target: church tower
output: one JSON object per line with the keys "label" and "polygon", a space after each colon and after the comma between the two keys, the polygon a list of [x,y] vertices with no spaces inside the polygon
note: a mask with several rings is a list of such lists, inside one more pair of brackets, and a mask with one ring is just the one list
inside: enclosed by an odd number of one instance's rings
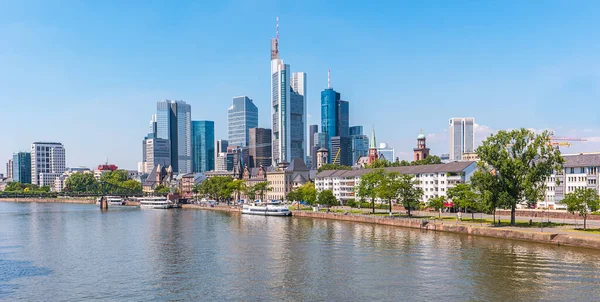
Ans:
{"label": "church tower", "polygon": [[373,126],[372,133],[370,140],[370,143],[368,157],[368,164],[372,164],[378,157],[378,152],[376,142],[374,127]]}
{"label": "church tower", "polygon": [[414,148],[414,159],[412,160],[416,161],[424,159],[429,156],[429,153],[430,149],[426,147],[426,138],[421,129],[421,133],[418,135],[417,140],[417,148]]}

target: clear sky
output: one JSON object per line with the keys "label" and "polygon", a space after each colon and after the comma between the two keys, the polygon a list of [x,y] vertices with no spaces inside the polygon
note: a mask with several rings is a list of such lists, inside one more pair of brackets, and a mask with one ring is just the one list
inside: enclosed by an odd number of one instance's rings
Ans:
{"label": "clear sky", "polygon": [[141,1],[45,1],[0,1],[0,97],[2,129],[0,133],[0,162],[6,162],[13,152],[28,149],[33,141],[59,141],[65,144],[68,166],[94,166],[107,160],[124,168],[134,169],[141,158],[141,143],[157,101],[164,99],[182,99],[191,104],[193,120],[214,119],[217,139],[226,138],[227,111],[233,96],[249,95],[259,107],[259,126],[270,127],[269,91],[270,87],[270,38],[275,36],[275,16],[280,18],[280,55],[293,70],[308,73],[308,124],[320,124],[320,93],[327,85],[327,68],[331,69],[332,86],[350,103],[351,125],[364,125],[368,133],[375,126],[378,142],[387,142],[395,148],[400,158],[411,158],[420,128],[426,133],[433,154],[448,153],[447,126],[449,117],[474,116],[478,125],[476,135],[478,142],[494,130],[519,127],[554,130],[557,135],[589,138],[587,143],[575,143],[563,152],[600,151],[600,1],[312,1]]}

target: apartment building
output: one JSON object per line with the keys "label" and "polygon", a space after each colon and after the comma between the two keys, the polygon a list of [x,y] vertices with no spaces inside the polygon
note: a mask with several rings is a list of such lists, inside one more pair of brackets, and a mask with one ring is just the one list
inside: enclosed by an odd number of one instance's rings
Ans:
{"label": "apartment building", "polygon": [[[448,189],[459,183],[463,183],[468,182],[475,171],[476,167],[476,163],[472,161],[468,162],[454,162],[446,164],[412,166],[384,168],[388,172],[397,172],[401,174],[407,174],[415,176],[417,186],[423,189],[423,194],[422,201],[426,202],[430,199],[437,196],[446,196]],[[332,190],[336,198],[344,204],[348,200],[357,198],[355,194],[355,189],[360,182],[361,176],[373,170],[371,169],[360,169],[351,171],[339,170],[333,170],[323,171],[316,176],[315,185],[318,192],[325,190]]]}

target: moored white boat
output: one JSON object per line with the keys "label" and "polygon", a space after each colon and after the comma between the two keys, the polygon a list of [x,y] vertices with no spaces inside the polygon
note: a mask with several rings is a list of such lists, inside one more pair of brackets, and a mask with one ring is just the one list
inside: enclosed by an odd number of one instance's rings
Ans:
{"label": "moored white boat", "polygon": [[291,216],[292,212],[288,208],[287,206],[276,203],[272,203],[267,205],[258,205],[254,204],[244,205],[243,206],[241,214],[255,215],[272,216]]}
{"label": "moored white boat", "polygon": [[109,205],[124,205],[125,203],[124,199],[119,197],[107,197],[107,199],[109,203]]}
{"label": "moored white boat", "polygon": [[145,209],[166,209],[171,207],[171,202],[164,197],[146,197],[140,199],[140,208]]}

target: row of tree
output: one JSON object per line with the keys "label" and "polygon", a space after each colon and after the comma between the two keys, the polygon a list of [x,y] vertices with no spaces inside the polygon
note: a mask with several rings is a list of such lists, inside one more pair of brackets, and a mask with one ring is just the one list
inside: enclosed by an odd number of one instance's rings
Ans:
{"label": "row of tree", "polygon": [[64,192],[99,194],[142,194],[142,186],[139,181],[128,179],[127,171],[123,170],[117,170],[115,171],[107,172],[102,175],[99,181],[96,179],[92,173],[73,173],[65,182]]}
{"label": "row of tree", "polygon": [[249,199],[254,200],[257,198],[264,199],[266,193],[272,190],[266,181],[257,183],[252,186],[247,186],[245,180],[234,179],[227,176],[217,176],[206,179],[193,187],[193,192],[201,196],[210,198],[220,202],[225,201],[229,202],[232,198],[239,200],[244,193]]}
{"label": "row of tree", "polygon": [[44,186],[40,187],[36,185],[32,184],[25,184],[18,182],[8,182],[5,187],[4,192],[16,193],[35,194],[46,193],[50,192],[50,187],[48,186]]}
{"label": "row of tree", "polygon": [[[439,156],[432,155],[420,160],[410,162],[405,160],[397,161],[389,161],[385,159],[375,159],[371,164],[367,164],[364,168],[384,168],[389,167],[412,166],[422,165],[441,164],[442,162]],[[343,165],[335,164],[325,164],[318,168],[318,173],[328,170],[352,170],[352,167]]]}
{"label": "row of tree", "polygon": [[334,206],[339,205],[338,201],[331,190],[325,190],[318,193],[313,182],[307,182],[307,183],[290,191],[286,197],[286,199],[291,201],[298,202],[298,207],[300,206],[300,202],[303,201],[310,205],[318,204],[330,207],[330,206]]}
{"label": "row of tree", "polygon": [[355,189],[357,195],[361,200],[366,199],[370,199],[372,206],[372,212],[375,213],[375,200],[378,199],[389,204],[389,211],[392,212],[392,201],[394,200],[405,208],[410,216],[412,210],[417,209],[423,194],[423,190],[418,186],[412,175],[404,174],[400,174],[396,172],[386,172],[384,169],[380,168],[362,175],[359,185]]}

